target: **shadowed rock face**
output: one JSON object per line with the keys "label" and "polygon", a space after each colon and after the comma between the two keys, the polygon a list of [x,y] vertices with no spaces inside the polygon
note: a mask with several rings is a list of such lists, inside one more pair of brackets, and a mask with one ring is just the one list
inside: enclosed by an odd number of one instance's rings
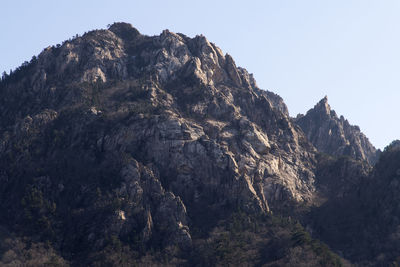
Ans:
{"label": "shadowed rock face", "polygon": [[[106,236],[128,237],[135,233],[136,242],[143,244],[154,243],[164,247],[175,243],[185,250],[191,246],[191,230],[188,224],[198,225],[203,223],[205,213],[211,221],[237,209],[252,213],[265,213],[272,209],[293,203],[312,203],[315,189],[314,183],[315,151],[298,127],[289,120],[286,107],[279,96],[259,89],[252,75],[237,66],[232,58],[202,36],[192,38],[165,30],[158,36],[143,36],[129,24],[116,23],[107,30],[96,30],[66,42],[59,46],[46,48],[38,57],[22,67],[0,84],[0,191],[3,197],[1,222],[20,232],[17,221],[42,219],[57,222],[47,224],[49,235],[62,235],[65,243],[70,238],[82,239],[81,248],[99,249],[106,243]],[[13,211],[25,209],[34,215],[26,217]],[[32,197],[44,207],[29,206]],[[64,248],[72,253],[84,253],[78,248]]]}
{"label": "shadowed rock face", "polygon": [[335,112],[335,111],[330,108],[327,97],[324,97],[320,102],[315,105],[313,109],[309,110],[306,115],[300,115],[294,120],[302,129],[307,137],[318,150],[322,152],[337,156],[345,155],[360,160],[365,160],[371,164],[373,164],[377,161],[380,152],[371,144],[366,136],[361,132],[359,127],[348,124],[350,123],[342,116],[338,117]]}
{"label": "shadowed rock face", "polygon": [[373,168],[364,161],[357,161],[348,157],[335,158],[323,155],[324,159],[319,159],[319,165],[316,174],[316,183],[317,189],[325,198],[325,202],[312,210],[308,217],[308,222],[313,230],[314,235],[330,245],[336,251],[340,251],[345,258],[351,259],[361,265],[382,266],[388,265],[393,262],[398,262],[398,256],[400,252],[400,206],[399,189],[400,170],[399,166],[400,154],[399,141],[393,141],[381,154],[379,159]]}

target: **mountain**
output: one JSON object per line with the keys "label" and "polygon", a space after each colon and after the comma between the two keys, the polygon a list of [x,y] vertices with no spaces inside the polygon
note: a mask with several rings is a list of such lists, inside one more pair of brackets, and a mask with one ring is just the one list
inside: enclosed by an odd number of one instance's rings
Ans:
{"label": "mountain", "polygon": [[328,103],[328,98],[324,97],[321,101],[316,104],[313,109],[311,109],[304,115],[298,115],[295,121],[303,130],[307,137],[318,150],[322,152],[337,156],[345,155],[356,159],[368,161],[372,165],[377,161],[380,151],[375,148],[369,141],[367,137],[361,132],[359,127],[348,124],[350,123],[342,116],[338,117],[335,111],[331,109]]}
{"label": "mountain", "polygon": [[357,127],[336,116],[324,99],[304,116],[292,120],[280,95],[259,88],[253,76],[202,35],[192,38],[165,30],[158,36],[145,36],[128,23],[115,23],[105,30],[94,30],[46,49],[11,73],[2,76],[0,88],[0,265],[5,266],[353,266],[387,266],[398,261],[398,199],[396,191],[398,153],[396,141],[384,151],[375,166],[376,151]]}
{"label": "mountain", "polygon": [[[220,259],[220,264],[225,264],[239,255],[238,246],[244,251],[243,262],[248,264],[305,261],[299,256],[290,256],[286,253],[306,253],[317,264],[320,260],[331,264],[341,259],[314,240],[295,222],[274,220],[271,211],[302,204],[308,205],[313,202],[314,187],[315,150],[297,125],[293,124],[287,113],[287,108],[279,96],[259,89],[252,75],[236,65],[231,56],[223,54],[219,48],[202,36],[192,38],[165,30],[158,36],[144,36],[127,23],[115,23],[106,30],[96,30],[44,50],[41,54],[2,79],[0,86],[0,160],[1,224],[6,234],[3,241],[15,237],[3,250],[6,256],[2,263],[41,264],[54,260],[59,264],[100,265],[106,262],[111,265],[152,264],[204,264]],[[241,228],[240,234],[252,235],[273,231],[274,235],[253,243],[249,255],[235,235]],[[33,242],[37,249],[29,252],[45,262],[31,262],[23,256],[30,247],[17,251],[16,245]],[[226,248],[217,255],[207,255],[219,250],[205,246],[205,237],[216,243],[223,242]],[[222,238],[227,234],[231,235],[232,248]],[[44,254],[43,246],[54,254]],[[258,228],[242,228],[249,224]]]}

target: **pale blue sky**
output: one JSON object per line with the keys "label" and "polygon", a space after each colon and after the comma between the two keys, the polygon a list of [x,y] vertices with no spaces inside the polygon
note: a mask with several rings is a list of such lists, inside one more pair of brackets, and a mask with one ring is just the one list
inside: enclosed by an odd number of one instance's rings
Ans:
{"label": "pale blue sky", "polygon": [[325,0],[227,1],[150,0],[132,1],[92,1],[16,0],[12,1],[2,1],[0,23],[2,27],[0,43],[0,71],[13,69],[40,52],[49,45],[60,43],[76,34],[98,28],[105,28],[107,24],[117,21],[129,22],[142,33],[149,35],[157,35],[164,29],[183,33],[192,37],[198,34],[203,34],[235,59],[236,63],[254,74],[259,87],[276,92],[283,97],[292,116],[305,112],[324,96],[328,94],[329,102],[339,115],[344,115],[353,124],[357,124],[375,146],[382,148],[394,139],[400,138],[400,124],[398,120],[400,110],[400,1],[396,0]]}

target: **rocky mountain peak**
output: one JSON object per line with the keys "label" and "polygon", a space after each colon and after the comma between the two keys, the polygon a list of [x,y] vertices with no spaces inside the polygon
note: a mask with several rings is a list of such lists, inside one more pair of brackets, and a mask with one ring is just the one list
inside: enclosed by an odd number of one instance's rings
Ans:
{"label": "rocky mountain peak", "polygon": [[[46,186],[38,188],[43,196],[56,191],[52,201],[63,202],[64,196],[75,195],[76,202],[67,202],[82,210],[93,210],[98,192],[104,190],[103,198],[118,198],[121,204],[110,207],[111,211],[104,220],[113,231],[113,235],[122,236],[129,232],[141,233],[137,241],[146,244],[160,236],[159,247],[165,247],[172,244],[187,248],[191,246],[191,232],[189,222],[200,227],[205,213],[216,218],[237,209],[252,213],[267,213],[288,203],[313,203],[315,188],[314,183],[315,151],[303,134],[287,115],[287,110],[280,96],[259,89],[252,75],[243,68],[238,67],[232,57],[201,35],[193,38],[166,30],[156,36],[144,36],[129,24],[116,22],[106,30],[97,30],[45,50],[33,61],[0,83],[0,169],[5,170],[17,180],[26,181],[20,187],[28,187],[28,181],[40,180]],[[76,233],[88,242],[87,247],[100,247],[104,233],[89,227],[88,233]],[[18,209],[19,201],[7,201],[7,210]],[[82,201],[86,193],[93,197]],[[57,186],[63,187],[62,195]]]}
{"label": "rocky mountain peak", "polygon": [[329,104],[328,103],[328,97],[326,96],[323,98],[315,105],[314,110],[319,113],[328,115],[329,117],[330,115],[331,109]]}
{"label": "rocky mountain peak", "polygon": [[352,125],[342,116],[338,117],[335,111],[331,109],[330,105],[328,103],[328,97],[326,96],[304,115],[299,115],[295,120],[302,129],[308,138],[319,151],[337,156],[346,155],[361,160],[365,160],[372,164],[374,164],[378,158],[379,152],[369,141],[367,137],[361,132],[359,127]]}
{"label": "rocky mountain peak", "polygon": [[130,24],[128,23],[120,22],[116,22],[109,26],[108,30],[114,33],[118,36],[123,39],[132,39],[140,35],[140,32]]}

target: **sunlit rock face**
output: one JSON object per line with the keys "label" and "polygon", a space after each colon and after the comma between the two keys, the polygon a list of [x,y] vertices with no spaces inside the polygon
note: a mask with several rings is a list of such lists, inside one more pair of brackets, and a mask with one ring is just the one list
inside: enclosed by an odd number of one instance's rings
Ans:
{"label": "sunlit rock face", "polygon": [[207,216],[213,221],[236,210],[259,214],[267,213],[283,206],[313,203],[315,190],[315,149],[308,141],[299,127],[289,118],[286,106],[278,95],[259,89],[252,75],[236,65],[232,57],[224,54],[218,47],[202,36],[192,38],[165,30],[158,36],[144,36],[127,23],[115,23],[107,30],[92,31],[55,47],[46,48],[41,54],[0,84],[0,193],[8,199],[2,202],[3,218],[10,226],[22,219],[11,211],[25,209],[29,199],[25,194],[39,198],[44,206],[34,213],[57,223],[50,224],[49,231],[62,232],[67,238],[80,238],[82,246],[96,250],[108,243],[106,236],[116,236],[130,240],[135,232],[134,242],[144,246],[155,243],[161,247],[176,245],[185,250],[192,246],[192,225],[196,226]]}

